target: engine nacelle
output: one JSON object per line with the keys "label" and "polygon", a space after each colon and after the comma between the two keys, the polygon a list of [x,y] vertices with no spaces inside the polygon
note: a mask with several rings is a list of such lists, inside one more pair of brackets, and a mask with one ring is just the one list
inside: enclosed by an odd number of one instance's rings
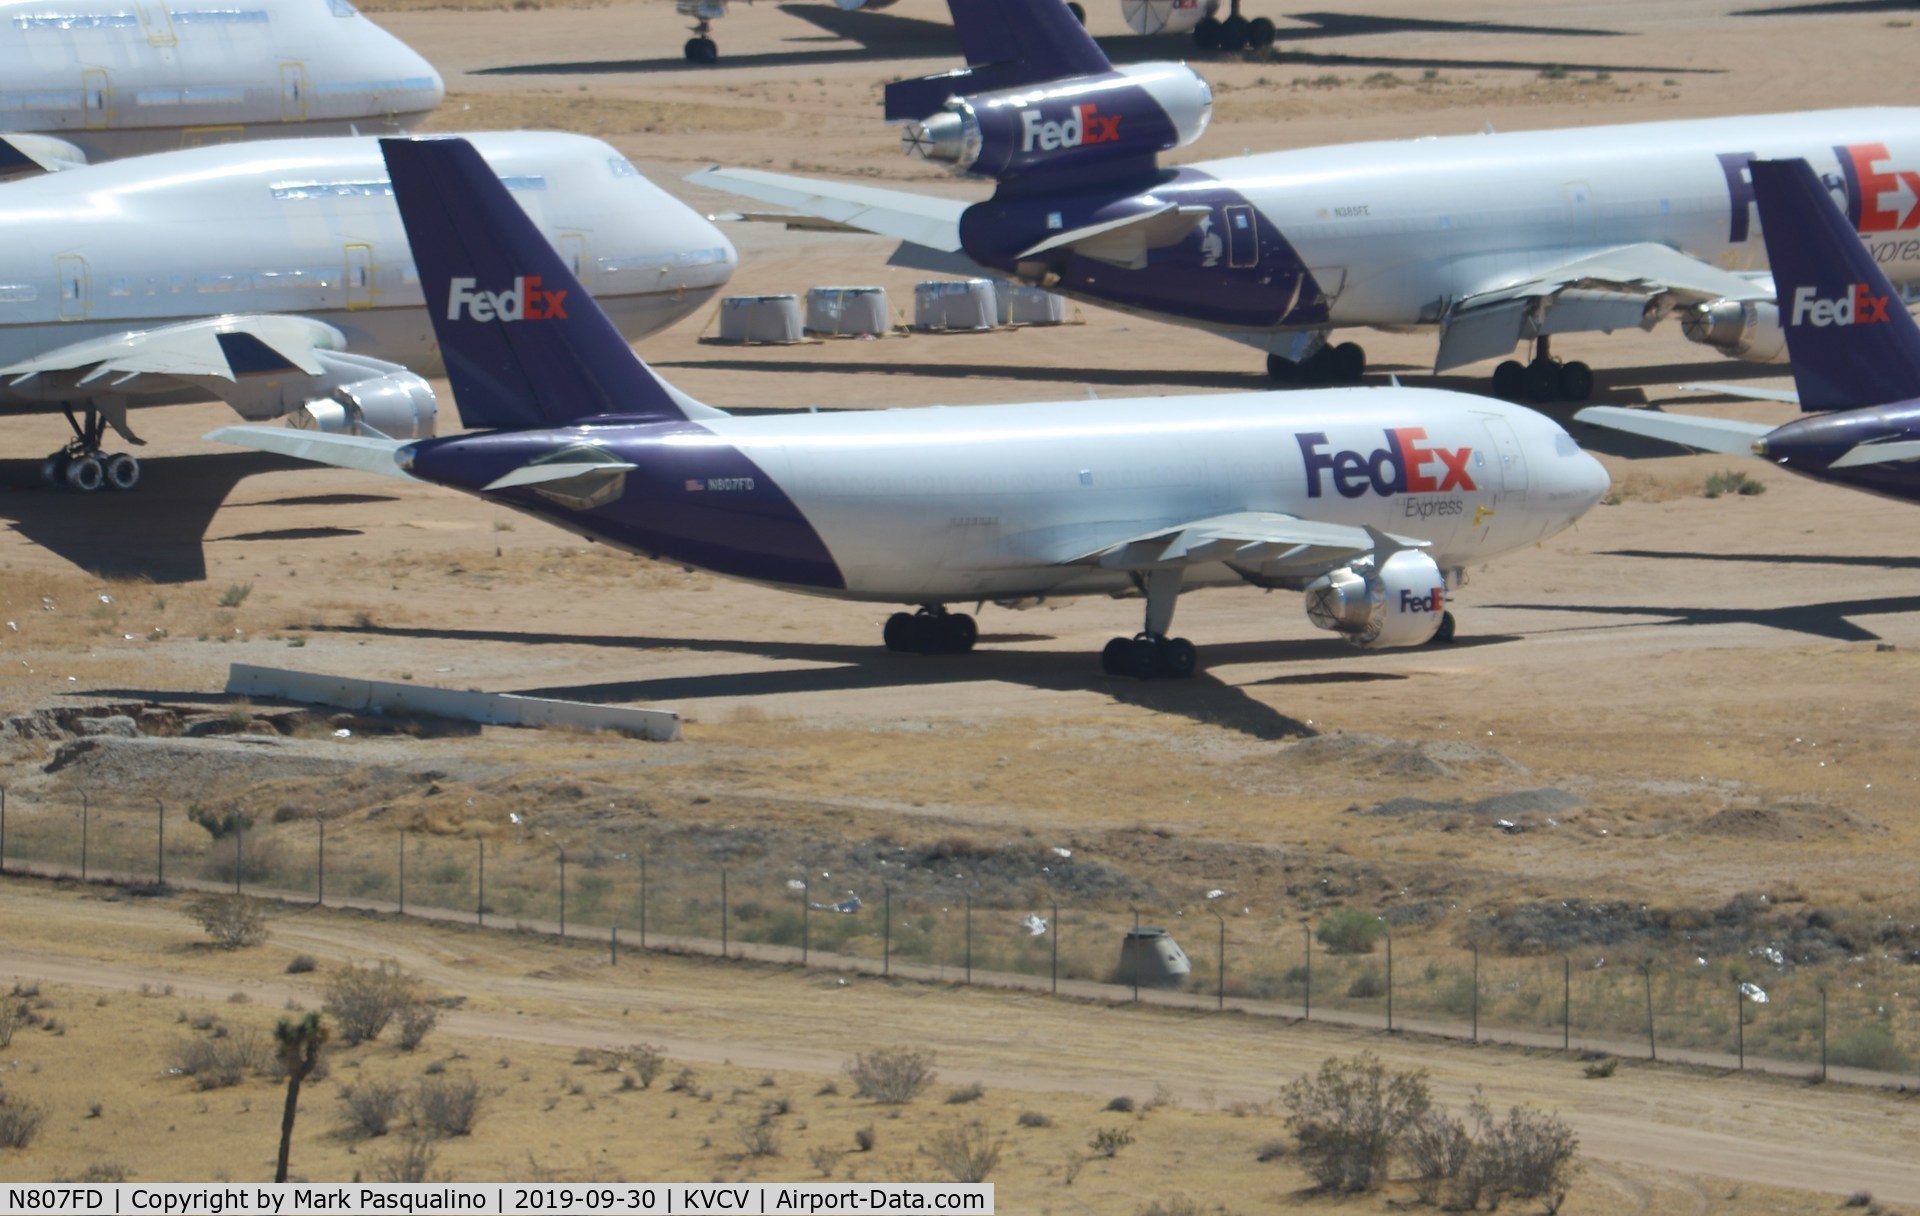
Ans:
{"label": "engine nacelle", "polygon": [[1771,301],[1747,301],[1723,299],[1684,310],[1681,315],[1682,330],[1689,340],[1712,347],[1728,357],[1761,364],[1789,362],[1777,304]]}
{"label": "engine nacelle", "polygon": [[411,372],[396,370],[387,374],[338,386],[326,397],[309,400],[287,416],[292,427],[339,434],[376,434],[395,439],[417,439],[433,437],[437,415],[437,403],[429,383]]}
{"label": "engine nacelle", "polygon": [[1135,34],[1148,35],[1189,32],[1205,18],[1215,15],[1219,7],[1219,0],[1121,0],[1122,15]]}
{"label": "engine nacelle", "polygon": [[951,164],[956,172],[1002,180],[1038,170],[1075,170],[1099,163],[1147,156],[1191,144],[1203,133],[1210,119],[1212,98],[1209,84],[1185,64],[1155,63],[1121,67],[1108,72],[947,100],[944,109],[906,127],[902,143],[910,153]]}
{"label": "engine nacelle", "polygon": [[1361,648],[1378,649],[1419,646],[1431,640],[1441,628],[1445,612],[1445,580],[1435,562],[1424,551],[1403,549],[1377,564],[1373,558],[1364,558],[1319,578],[1305,588],[1307,617],[1316,627],[1341,633],[1349,643]]}

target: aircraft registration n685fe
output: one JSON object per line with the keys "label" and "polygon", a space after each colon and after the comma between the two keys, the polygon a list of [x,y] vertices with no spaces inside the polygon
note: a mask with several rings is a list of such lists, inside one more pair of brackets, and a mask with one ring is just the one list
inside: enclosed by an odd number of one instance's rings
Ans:
{"label": "aircraft registration n685fe", "polygon": [[[1208,330],[1268,351],[1267,370],[1279,381],[1351,382],[1365,370],[1365,351],[1328,335],[1348,327],[1436,329],[1436,372],[1501,357],[1493,387],[1505,397],[1586,399],[1592,370],[1550,357],[1552,334],[1648,327],[1676,315],[1690,337],[1730,356],[1769,362],[1785,358],[1745,163],[1755,157],[1804,157],[1847,199],[1850,217],[1896,283],[1920,281],[1920,108],[1862,109],[1340,145],[1160,167],[1158,154],[1196,142],[1209,125],[1211,88],[1184,63],[1113,66],[1058,0],[948,0],[972,68],[886,87],[888,119],[904,122],[907,150],[999,184],[979,203],[738,168],[703,170],[691,179],[846,226],[908,241],[895,259],[924,268],[1014,276],[1087,301]],[[1524,340],[1534,343],[1530,365],[1509,358]]]}
{"label": "aircraft registration n685fe", "polygon": [[[270,141],[174,151],[56,173],[0,186],[0,406],[63,406],[76,438],[44,466],[49,479],[76,489],[131,488],[141,473],[132,455],[101,451],[108,426],[137,445],[125,413],[130,403],[218,397],[249,419],[289,417],[298,426],[410,438],[433,434],[436,403],[422,375],[437,374],[441,359],[377,141],[351,137]],[[634,341],[690,314],[723,287],[735,264],[735,251],[714,226],[648,182],[623,156],[601,140],[570,134],[515,132],[472,136],[505,192],[555,241],[576,278],[598,295],[621,335]],[[532,312],[542,285],[532,281],[499,301],[502,313]],[[569,305],[586,297],[577,283]]]}
{"label": "aircraft registration n685fe", "polygon": [[408,129],[443,100],[444,81],[425,58],[357,12],[346,0],[0,0],[0,130],[26,136],[0,157],[0,175],[245,138],[394,133]]}
{"label": "aircraft registration n685fe", "polygon": [[[1224,583],[1306,591],[1309,619],[1366,647],[1412,646],[1451,636],[1446,574],[1561,531],[1594,504],[1608,487],[1606,472],[1554,422],[1524,407],[1458,394],[1402,387],[738,418],[693,401],[658,379],[575,289],[566,266],[462,140],[383,141],[463,422],[482,433],[408,443],[237,426],[210,438],[462,489],[622,548],[792,590],[848,599],[921,605],[888,620],[888,648],[926,652],[971,650],[977,627],[947,603],[1144,591],[1144,629],[1107,645],[1102,662],[1110,674],[1189,676],[1198,664],[1194,646],[1167,634],[1181,588]],[[507,285],[538,280],[567,305],[507,318],[491,302]]]}

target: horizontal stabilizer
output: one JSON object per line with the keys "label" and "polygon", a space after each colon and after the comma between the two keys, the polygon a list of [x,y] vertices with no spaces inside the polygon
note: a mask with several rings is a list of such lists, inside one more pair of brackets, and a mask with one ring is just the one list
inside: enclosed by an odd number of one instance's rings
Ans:
{"label": "horizontal stabilizer", "polygon": [[714,166],[686,176],[689,182],[784,207],[855,229],[919,244],[950,253],[962,249],[959,232],[960,218],[971,204],[964,200],[943,198],[859,184],[805,178],[748,169],[730,169]]}
{"label": "horizontal stabilizer", "polygon": [[1748,399],[1778,402],[1798,405],[1800,400],[1796,390],[1773,389],[1718,383],[1700,383],[1696,384],[1683,384],[1676,386],[1678,390],[1710,393]]}
{"label": "horizontal stabilizer", "polygon": [[1916,459],[1920,459],[1920,441],[1906,440],[1890,442],[1859,444],[1829,464],[1830,469],[1851,468]]}
{"label": "horizontal stabilizer", "polygon": [[517,487],[564,481],[599,474],[610,474],[632,470],[638,466],[627,462],[568,462],[564,463],[530,464],[509,473],[486,485],[483,489],[488,492]]}
{"label": "horizontal stabilizer", "polygon": [[414,481],[398,464],[398,453],[408,445],[401,441],[262,426],[229,426],[207,433],[206,439],[328,465]]}
{"label": "horizontal stabilizer", "polygon": [[1069,247],[1082,256],[1130,269],[1144,269],[1149,250],[1178,244],[1212,213],[1208,207],[1182,207],[1169,203],[1159,209],[1057,233],[1021,252],[1017,259],[1025,260],[1055,249]]}
{"label": "horizontal stabilizer", "polygon": [[1650,410],[1603,406],[1582,409],[1573,416],[1578,421],[1702,450],[1732,455],[1753,456],[1752,442],[1776,429],[1767,425],[1736,420],[1669,414]]}

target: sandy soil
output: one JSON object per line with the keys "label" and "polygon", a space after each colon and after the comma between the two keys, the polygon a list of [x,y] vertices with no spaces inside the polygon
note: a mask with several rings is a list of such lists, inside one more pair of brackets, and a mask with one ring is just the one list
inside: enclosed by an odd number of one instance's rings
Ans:
{"label": "sandy soil", "polygon": [[[1727,462],[1588,431],[1622,494],[1572,533],[1479,571],[1457,598],[1463,643],[1443,651],[1361,654],[1308,627],[1296,598],[1210,590],[1182,599],[1179,629],[1199,643],[1208,672],[1187,686],[1140,686],[1098,675],[1098,646],[1137,627],[1137,602],[1087,601],[982,615],[983,650],[963,661],[889,656],[877,647],[882,611],[795,597],[590,551],[546,526],[436,491],[215,448],[197,436],[232,420],[222,406],[146,410],[148,473],[138,505],[40,492],[33,472],[64,429],[52,416],[0,418],[0,710],[13,713],[86,696],[216,701],[231,660],[680,709],[689,735],[666,768],[614,744],[503,733],[418,746],[454,773],[483,762],[592,771],[655,793],[668,820],[790,825],[822,834],[1084,835],[1184,891],[1225,884],[1278,916],[1316,908],[1245,869],[1180,862],[1200,845],[1374,865],[1396,889],[1446,875],[1462,908],[1575,897],[1713,906],[1747,891],[1897,927],[1915,922],[1909,672],[1920,640],[1907,509],[1764,470],[1762,496],[1705,500],[1699,486]],[[862,1011],[994,1091],[1104,1096],[1165,1083],[1197,1126],[1177,1164],[1225,1178],[1216,1200],[1245,1209],[1300,1184],[1242,1177],[1252,1154],[1207,1121],[1207,1106],[1266,1099],[1289,1074],[1362,1044],[1431,1067],[1450,1100],[1483,1079],[1496,1102],[1531,1101],[1577,1117],[1594,1168],[1576,1198],[1593,1211],[1726,1210],[1832,1202],[1755,1193],[1759,1184],[1920,1203],[1909,1107],[1884,1096],[1642,1069],[1597,1086],[1567,1061],[1211,1019],[1138,1014],[1172,1035],[1136,1068],[1137,1016],[1015,997],[861,985]],[[1524,5],[1449,6],[1444,22],[1501,22],[1527,30],[1419,26],[1431,5],[1370,4],[1382,26],[1326,16],[1282,20],[1281,62],[1208,64],[1220,100],[1213,128],[1182,160],[1330,141],[1858,104],[1862,81],[1907,80],[1917,34],[1898,10],[1737,17],[1707,4]],[[451,97],[435,129],[531,123],[600,133],[699,208],[723,212],[738,203],[678,181],[707,162],[874,177],[965,195],[970,188],[902,157],[878,118],[878,81],[950,68],[953,35],[932,0],[847,17],[828,5],[739,6],[719,28],[723,69],[684,70],[672,6],[652,0],[588,7],[444,8],[399,4],[377,16],[447,72]],[[1082,325],[1056,330],[738,350],[701,345],[704,316],[650,342],[642,352],[685,390],[722,406],[871,407],[1261,388],[1251,353],[1208,336],[1086,308]],[[523,987],[544,946],[475,935],[358,945],[365,926],[304,919],[279,928],[276,943],[322,955],[390,953],[472,999],[446,1029],[484,1062],[490,1037],[571,1047],[623,1036],[668,1040],[678,1056],[798,1075],[832,1074],[864,1032],[793,1016],[820,982],[774,971],[720,985],[739,1004],[716,1010],[711,969],[657,961],[617,999],[658,998],[645,1034],[628,1035],[597,976]],[[1475,797],[1500,786],[1337,769],[1305,775],[1277,761],[1288,741],[1332,731],[1482,743],[1591,803],[1560,832],[1468,839],[1424,823],[1351,817],[1345,808],[1404,794]],[[73,900],[23,917],[59,931],[9,935],[7,968],[74,985],[256,984],[260,1011],[287,997],[251,959],[244,975],[183,947],[176,914]],[[736,226],[741,293],[869,281],[906,305],[918,273],[882,267],[888,242]],[[1722,361],[1667,330],[1559,342],[1600,371],[1597,401],[1674,401],[1688,379],[1785,383],[1770,370]],[[1101,1192],[1063,1187],[1055,1145],[1012,1172],[1043,1211],[1122,1211],[1148,1192],[1124,1174]],[[0,1158],[10,1177],[85,1169],[95,1125],[76,1114],[36,1152]],[[1430,338],[1367,335],[1376,377],[1424,375]],[[56,798],[79,788],[33,747],[14,753],[0,781]],[[1813,830],[1707,830],[1715,814],[1812,807]],[[705,1151],[675,1141],[689,1175],[738,1168],[728,1122]],[[1128,57],[1185,56],[1184,46],[1114,40]],[[1695,408],[1766,420],[1781,411],[1711,400]],[[155,1145],[133,1167],[152,1179],[178,1146]],[[1103,37],[1122,28],[1104,2],[1090,16]],[[134,959],[121,940],[174,943]],[[148,1078],[152,1101],[192,1103]],[[771,1177],[807,1174],[793,1151]]]}

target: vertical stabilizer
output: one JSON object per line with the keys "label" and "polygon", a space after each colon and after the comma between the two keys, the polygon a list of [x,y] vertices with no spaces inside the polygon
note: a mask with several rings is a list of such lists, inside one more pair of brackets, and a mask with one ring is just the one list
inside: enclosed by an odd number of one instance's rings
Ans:
{"label": "vertical stabilizer", "polygon": [[1111,62],[1062,0],[948,0],[955,28],[968,68],[952,73],[897,82],[885,88],[885,118],[890,122],[919,120],[937,111],[955,93],[978,93],[1112,71]]}
{"label": "vertical stabilizer", "polygon": [[1805,160],[1751,161],[1752,179],[1797,391],[1804,411],[1850,409],[1920,398],[1920,328],[1831,195]]}
{"label": "vertical stabilizer", "polygon": [[620,415],[630,420],[687,419],[680,397],[646,368],[476,150],[464,138],[383,139],[381,143],[460,417],[467,427],[508,430],[552,427],[595,416]]}

